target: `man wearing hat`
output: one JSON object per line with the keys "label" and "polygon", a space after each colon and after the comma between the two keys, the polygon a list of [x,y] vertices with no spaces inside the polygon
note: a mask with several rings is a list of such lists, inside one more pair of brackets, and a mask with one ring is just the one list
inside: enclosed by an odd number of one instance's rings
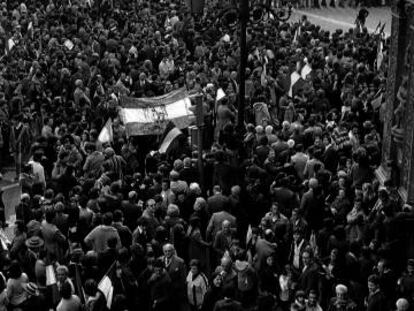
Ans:
{"label": "man wearing hat", "polygon": [[37,253],[42,249],[44,245],[44,241],[38,236],[31,236],[30,238],[26,239],[25,244],[27,247],[27,248],[36,253]]}
{"label": "man wearing hat", "polygon": [[42,293],[40,293],[38,286],[34,283],[32,282],[28,282],[30,283],[23,284],[23,288],[26,293],[27,297],[27,298],[22,307],[22,311],[31,310],[42,311],[46,311],[50,308],[48,308],[48,304],[45,297]]}

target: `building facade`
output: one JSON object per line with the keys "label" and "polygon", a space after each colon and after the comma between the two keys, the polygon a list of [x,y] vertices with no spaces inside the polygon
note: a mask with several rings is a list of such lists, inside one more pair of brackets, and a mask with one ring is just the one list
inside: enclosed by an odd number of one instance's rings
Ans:
{"label": "building facade", "polygon": [[383,131],[382,162],[381,166],[377,171],[377,175],[381,181],[388,179],[392,180],[395,186],[399,187],[399,192],[403,200],[407,203],[412,205],[414,201],[414,84],[414,0],[395,0],[392,4],[392,17],[391,44],[389,53],[385,108],[383,110]]}

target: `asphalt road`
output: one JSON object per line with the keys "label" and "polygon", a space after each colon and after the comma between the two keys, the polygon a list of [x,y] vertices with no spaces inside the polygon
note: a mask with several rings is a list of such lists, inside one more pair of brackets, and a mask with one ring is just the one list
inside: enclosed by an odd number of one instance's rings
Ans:
{"label": "asphalt road", "polygon": [[[301,16],[305,14],[312,23],[319,25],[324,29],[332,32],[338,29],[347,30],[355,26],[354,22],[359,9],[349,8],[338,8],[326,7],[328,8],[314,9],[301,9],[295,10],[291,18],[291,21],[295,21],[299,20]],[[391,32],[391,9],[388,7],[383,7],[379,8],[369,8],[368,10],[370,13],[365,24],[370,32],[374,32],[379,22],[386,23],[384,30],[387,36],[389,36]]]}

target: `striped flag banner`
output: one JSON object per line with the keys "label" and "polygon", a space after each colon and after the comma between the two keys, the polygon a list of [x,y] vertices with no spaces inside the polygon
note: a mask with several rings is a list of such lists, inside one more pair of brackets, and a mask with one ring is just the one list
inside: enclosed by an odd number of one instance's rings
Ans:
{"label": "striped flag banner", "polygon": [[102,143],[112,142],[113,140],[113,135],[112,120],[113,119],[109,118],[104,126],[101,131],[98,137],[98,141],[99,141]]}
{"label": "striped flag banner", "polygon": [[101,280],[98,285],[98,288],[102,293],[106,299],[107,305],[107,307],[110,311],[112,304],[114,288],[112,281],[110,277],[111,276],[113,275],[115,267],[116,267],[116,261],[115,261],[108,270]]}
{"label": "striped flag banner", "polygon": [[60,297],[57,285],[57,281],[55,273],[54,266],[53,265],[50,265],[46,266],[46,284],[48,295],[52,300],[53,305],[55,306],[59,303]]}
{"label": "striped flag banner", "polygon": [[184,133],[179,129],[171,122],[169,126],[167,126],[166,130],[166,134],[160,146],[159,151],[161,153],[167,153],[167,152],[169,148],[177,137]]}
{"label": "striped flag banner", "polygon": [[149,98],[143,98],[121,97],[121,107],[119,114],[126,128],[127,136],[161,135],[165,132],[168,122],[173,122],[178,129],[185,129],[195,121],[195,117],[191,103],[190,97],[186,90],[183,88],[161,96]]}

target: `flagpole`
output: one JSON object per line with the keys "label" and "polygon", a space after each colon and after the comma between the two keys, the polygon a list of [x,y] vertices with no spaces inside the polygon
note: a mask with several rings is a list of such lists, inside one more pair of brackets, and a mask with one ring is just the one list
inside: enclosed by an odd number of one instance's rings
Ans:
{"label": "flagpole", "polygon": [[198,158],[197,163],[198,161],[199,179],[200,187],[203,193],[204,193],[205,190],[204,185],[204,176],[203,153],[203,138],[204,118],[203,107],[202,96],[203,95],[199,94],[195,97],[196,107],[196,116],[198,140],[197,142],[198,144]]}

